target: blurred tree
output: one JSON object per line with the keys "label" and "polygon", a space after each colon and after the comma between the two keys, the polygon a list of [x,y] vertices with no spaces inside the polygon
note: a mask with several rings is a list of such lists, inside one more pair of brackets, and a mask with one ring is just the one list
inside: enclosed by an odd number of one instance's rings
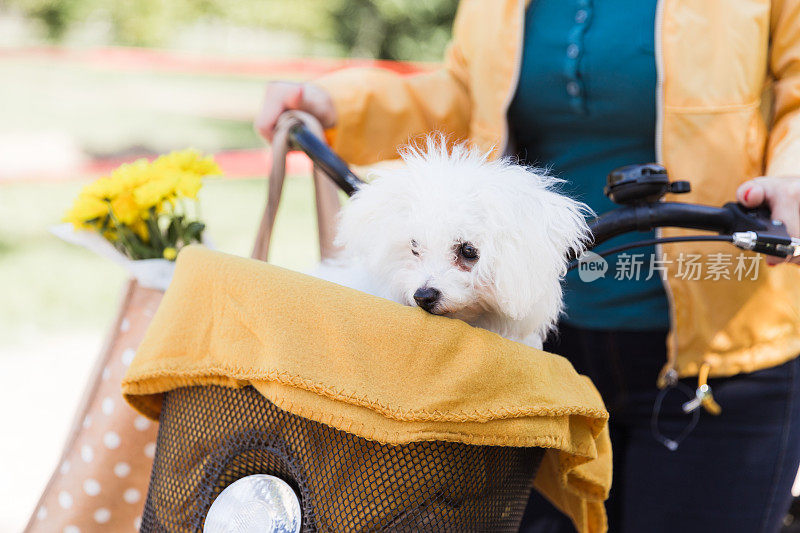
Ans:
{"label": "blurred tree", "polygon": [[203,19],[223,21],[235,26],[270,28],[299,33],[311,41],[337,43],[343,55],[398,60],[439,60],[450,35],[450,27],[459,0],[151,0],[0,0],[0,8],[11,7],[43,23],[48,40],[57,41],[63,38],[71,26],[89,17],[108,19],[111,24],[113,36],[117,44],[140,46],[162,46],[168,43],[171,33],[181,26]]}
{"label": "blurred tree", "polygon": [[347,49],[350,55],[399,60],[440,60],[445,46],[450,37],[451,24],[459,0],[329,0],[326,4],[333,26],[332,32],[335,39]]}
{"label": "blurred tree", "polygon": [[163,46],[168,39],[171,32],[181,25],[188,24],[202,17],[225,17],[221,9],[223,3],[215,0],[133,0],[113,1],[92,0],[103,4],[109,15],[116,41],[120,44],[138,46]]}
{"label": "blurred tree", "polygon": [[0,0],[0,7],[17,9],[27,16],[43,23],[46,39],[53,42],[57,42],[62,39],[72,24],[79,20],[86,12],[91,10],[91,5],[96,0]]}

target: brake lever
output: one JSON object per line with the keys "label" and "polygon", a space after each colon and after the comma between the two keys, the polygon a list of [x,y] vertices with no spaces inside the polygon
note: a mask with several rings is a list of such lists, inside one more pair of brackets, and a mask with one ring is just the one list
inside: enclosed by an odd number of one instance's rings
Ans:
{"label": "brake lever", "polygon": [[723,206],[733,213],[734,217],[732,236],[734,245],[742,249],[783,258],[800,256],[800,239],[790,237],[786,228],[782,222],[772,219],[769,208],[764,205],[754,208],[748,208],[738,203],[729,203]]}
{"label": "brake lever", "polygon": [[732,235],[732,243],[739,248],[746,250],[782,258],[796,257],[800,255],[800,239],[782,235],[768,234],[749,231],[745,232],[734,232]]}

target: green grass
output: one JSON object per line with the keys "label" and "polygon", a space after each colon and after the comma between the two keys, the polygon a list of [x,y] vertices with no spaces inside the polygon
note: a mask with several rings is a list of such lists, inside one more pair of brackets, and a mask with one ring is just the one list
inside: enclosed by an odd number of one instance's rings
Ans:
{"label": "green grass", "polygon": [[[45,59],[8,59],[0,62],[0,79],[15,81],[0,84],[0,101],[5,102],[0,133],[19,132],[60,131],[69,135],[86,153],[103,155],[123,153],[133,150],[153,152],[163,152],[192,146],[205,151],[259,147],[263,145],[252,129],[252,120],[259,108],[268,77],[224,77],[211,75],[138,71],[111,70]],[[283,77],[277,71],[274,77]]]}
{"label": "green grass", "polygon": [[[76,329],[103,330],[112,319],[126,275],[122,268],[79,247],[62,242],[47,231],[50,226],[57,223],[83,182],[64,183],[14,184],[0,185],[0,290],[4,304],[0,306],[0,345],[24,341],[32,336],[48,335]],[[208,226],[208,234],[218,250],[241,255],[249,255],[265,201],[266,182],[262,179],[246,180],[207,180],[201,192],[202,215]],[[291,269],[306,270],[318,260],[315,214],[313,207],[313,187],[310,177],[295,177],[287,180],[274,238],[271,262]]]}

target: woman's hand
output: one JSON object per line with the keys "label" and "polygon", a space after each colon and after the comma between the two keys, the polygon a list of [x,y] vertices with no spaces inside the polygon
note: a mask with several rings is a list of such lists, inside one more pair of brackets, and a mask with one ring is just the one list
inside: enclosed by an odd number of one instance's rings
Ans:
{"label": "woman's hand", "polygon": [[[755,208],[765,203],[770,207],[772,219],[782,221],[791,237],[800,238],[800,177],[773,177],[767,176],[752,179],[740,185],[737,191],[737,200],[746,207]],[[766,256],[767,264],[774,265],[783,262],[780,258]],[[790,261],[800,264],[800,257],[794,257]]]}
{"label": "woman's hand", "polygon": [[336,115],[332,100],[328,92],[318,86],[311,83],[300,83],[280,81],[268,83],[266,90],[262,107],[254,123],[255,130],[266,140],[272,141],[274,131],[279,115],[288,110],[299,110],[307,112],[319,120],[325,129],[333,127],[336,122]]}

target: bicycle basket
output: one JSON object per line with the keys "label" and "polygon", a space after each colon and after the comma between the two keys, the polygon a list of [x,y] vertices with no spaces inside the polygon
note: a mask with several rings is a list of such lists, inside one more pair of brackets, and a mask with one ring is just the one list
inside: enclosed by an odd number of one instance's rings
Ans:
{"label": "bicycle basket", "polygon": [[124,398],[141,413],[161,422],[144,531],[197,531],[214,496],[238,478],[257,473],[277,475],[295,488],[304,509],[307,531],[446,530],[464,531],[513,529],[532,484],[571,517],[581,533],[603,530],[605,521],[603,503],[610,485],[611,461],[605,411],[597,390],[563,358],[526,347],[484,330],[263,263],[189,247],[180,252],[174,278],[122,383]]}
{"label": "bicycle basket", "polygon": [[303,514],[303,531],[461,531],[517,531],[542,454],[543,449],[473,445],[440,441],[425,441],[396,446],[382,444],[282,411],[251,387],[236,389],[213,386],[176,389],[165,396],[161,413],[157,450],[141,531],[199,531],[213,499],[227,486],[242,477],[258,473],[272,474],[288,482],[300,497]]}

